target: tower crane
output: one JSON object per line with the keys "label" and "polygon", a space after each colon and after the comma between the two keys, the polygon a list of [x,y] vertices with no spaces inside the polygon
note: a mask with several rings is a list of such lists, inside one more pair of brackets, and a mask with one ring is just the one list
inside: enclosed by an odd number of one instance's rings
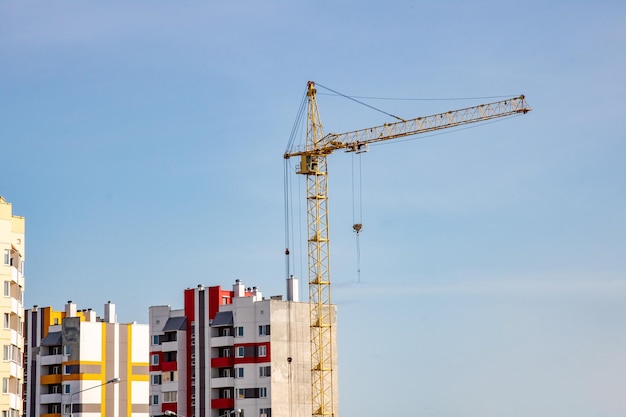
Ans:
{"label": "tower crane", "polygon": [[315,82],[309,81],[307,85],[307,119],[306,142],[304,148],[292,147],[285,152],[284,158],[301,157],[296,172],[306,177],[306,203],[308,232],[308,268],[310,315],[311,355],[312,417],[334,417],[335,411],[333,364],[334,341],[332,336],[333,318],[331,300],[329,263],[330,259],[327,181],[327,156],[338,150],[360,153],[367,151],[369,144],[505,117],[526,113],[531,111],[523,95],[504,100],[446,112],[338,134],[334,133],[324,135],[317,104]]}

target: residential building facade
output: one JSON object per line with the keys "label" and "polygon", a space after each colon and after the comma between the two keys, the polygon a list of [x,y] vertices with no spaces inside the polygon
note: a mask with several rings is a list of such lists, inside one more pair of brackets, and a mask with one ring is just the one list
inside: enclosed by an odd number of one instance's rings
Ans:
{"label": "residential building facade", "polygon": [[23,370],[22,366],[24,342],[23,337],[23,320],[24,316],[23,299],[24,294],[25,226],[25,218],[12,214],[12,205],[0,196],[0,255],[3,259],[0,263],[0,280],[3,284],[3,296],[0,300],[0,311],[3,321],[3,326],[0,330],[0,344],[3,350],[3,356],[0,362],[0,377],[2,381],[2,391],[0,395],[0,403],[1,417],[16,417],[22,415],[22,402]]}
{"label": "residential building facade", "polygon": [[[299,416],[312,414],[311,405],[310,304],[297,301],[297,280],[292,278],[288,280],[287,301],[281,295],[264,298],[258,287],[246,288],[238,279],[231,289],[223,289],[219,286],[190,288],[184,291],[184,308],[175,311],[169,306],[152,306],[149,313],[150,337],[150,415],[157,416],[169,411],[187,417],[212,417],[227,416],[244,417]],[[336,312],[333,306],[333,321]]]}
{"label": "residential building facade", "polygon": [[149,328],[147,324],[127,323],[117,323],[115,304],[109,302],[104,305],[104,317],[98,317],[93,309],[78,311],[75,303],[68,301],[64,311],[56,311],[49,307],[36,307],[26,310],[25,332],[26,336],[26,367],[27,381],[24,388],[24,407],[26,417],[88,417],[148,417],[148,405],[149,385],[148,376]]}

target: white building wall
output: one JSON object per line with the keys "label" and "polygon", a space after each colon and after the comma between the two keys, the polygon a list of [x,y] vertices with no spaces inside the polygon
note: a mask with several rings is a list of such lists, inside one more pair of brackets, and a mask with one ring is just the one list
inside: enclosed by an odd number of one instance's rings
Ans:
{"label": "white building wall", "polygon": [[89,361],[100,362],[102,359],[102,328],[103,324],[98,322],[81,322],[80,331],[80,350],[81,348],[80,357],[81,361]]}
{"label": "white building wall", "polygon": [[132,362],[149,362],[149,349],[146,348],[150,340],[149,329],[149,325],[133,324],[132,327],[132,349],[131,354]]}

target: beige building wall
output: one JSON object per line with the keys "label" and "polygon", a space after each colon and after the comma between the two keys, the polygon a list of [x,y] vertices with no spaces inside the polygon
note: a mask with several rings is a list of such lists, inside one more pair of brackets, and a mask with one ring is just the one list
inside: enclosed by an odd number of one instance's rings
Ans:
{"label": "beige building wall", "polygon": [[23,217],[12,215],[12,205],[0,196],[0,281],[3,287],[3,292],[0,298],[0,318],[2,322],[0,329],[0,345],[2,349],[2,359],[0,363],[0,403],[1,417],[16,417],[22,414],[22,403],[21,394],[23,379],[22,362],[24,342],[22,332],[24,313],[23,305],[24,281],[23,273],[25,256],[24,243],[25,222]]}
{"label": "beige building wall", "polygon": [[[303,302],[289,302],[273,300],[270,302],[271,316],[271,350],[272,358],[271,391],[270,395],[272,416],[310,416],[312,412],[311,401],[312,401],[310,323],[310,304]],[[335,342],[333,354],[333,390],[334,409],[338,412],[338,372],[337,351]],[[332,305],[333,319],[332,338],[336,341],[336,306]]]}

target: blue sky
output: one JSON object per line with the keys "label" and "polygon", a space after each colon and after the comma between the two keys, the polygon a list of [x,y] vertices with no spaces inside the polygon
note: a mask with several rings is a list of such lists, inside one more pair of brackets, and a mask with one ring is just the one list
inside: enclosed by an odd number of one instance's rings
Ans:
{"label": "blue sky", "polygon": [[[423,100],[371,100],[367,103],[407,118],[478,104],[486,100],[424,100],[525,94],[534,111],[524,116],[470,129],[374,147],[361,158],[363,229],[360,239],[360,283],[356,271],[356,246],[352,228],[352,156],[340,152],[330,157],[331,272],[334,302],[339,305],[340,416],[394,415],[452,417],[530,416],[607,417],[626,416],[626,198],[624,102],[626,95],[626,3],[619,1],[454,1],[428,2],[391,0],[386,2],[202,1],[56,2],[4,1],[0,5],[0,141],[2,146],[0,194],[13,204],[15,214],[27,216],[27,308],[35,304],[61,308],[68,299],[100,311],[109,299],[117,304],[119,320],[147,322],[147,307],[160,304],[182,305],[182,290],[200,284],[229,286],[238,278],[270,295],[284,293],[283,153],[308,79],[352,96],[410,98]],[[320,115],[327,133],[358,129],[390,121],[383,115],[319,89]]]}

